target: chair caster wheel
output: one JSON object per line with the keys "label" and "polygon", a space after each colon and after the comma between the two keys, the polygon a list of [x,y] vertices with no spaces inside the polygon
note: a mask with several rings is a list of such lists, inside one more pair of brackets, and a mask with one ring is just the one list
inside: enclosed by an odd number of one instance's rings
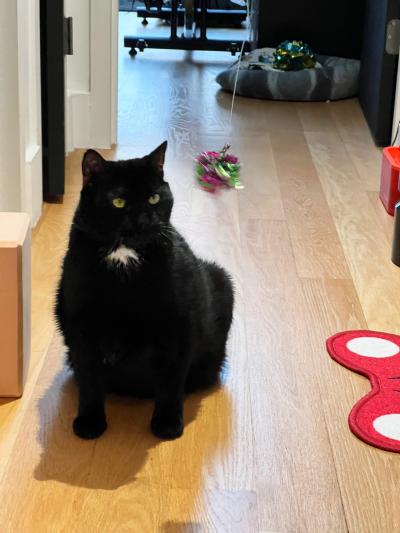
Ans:
{"label": "chair caster wheel", "polygon": [[135,48],[131,48],[129,51],[129,55],[132,57],[135,57],[137,54],[137,52]]}

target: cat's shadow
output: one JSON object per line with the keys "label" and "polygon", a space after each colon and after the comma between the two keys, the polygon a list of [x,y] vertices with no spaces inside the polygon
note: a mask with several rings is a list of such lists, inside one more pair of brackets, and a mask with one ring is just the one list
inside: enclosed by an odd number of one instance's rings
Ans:
{"label": "cat's shadow", "polygon": [[[40,422],[38,438],[42,448],[40,461],[35,470],[35,478],[40,481],[55,480],[62,483],[80,487],[113,490],[133,482],[141,477],[141,472],[148,458],[150,450],[163,443],[151,434],[149,426],[153,405],[151,401],[115,396],[109,396],[106,403],[106,410],[108,422],[108,429],[99,439],[86,441],[75,436],[71,427],[77,408],[77,390],[73,379],[68,370],[64,369],[55,376],[54,381],[39,401],[39,414]],[[201,403],[208,394],[213,394],[212,390],[205,393],[188,396],[185,401],[185,426],[186,430],[199,414]]]}

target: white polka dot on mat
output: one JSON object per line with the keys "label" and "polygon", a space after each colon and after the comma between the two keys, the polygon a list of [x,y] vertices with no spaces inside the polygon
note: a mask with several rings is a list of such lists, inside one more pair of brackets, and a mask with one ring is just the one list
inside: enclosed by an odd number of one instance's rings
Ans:
{"label": "white polka dot on mat", "polygon": [[389,438],[400,441],[400,414],[393,413],[391,414],[383,415],[374,420],[373,425],[376,431],[382,435]]}
{"label": "white polka dot on mat", "polygon": [[347,348],[354,353],[361,356],[377,358],[382,358],[394,356],[400,352],[400,347],[393,342],[382,338],[372,337],[356,337],[346,343]]}

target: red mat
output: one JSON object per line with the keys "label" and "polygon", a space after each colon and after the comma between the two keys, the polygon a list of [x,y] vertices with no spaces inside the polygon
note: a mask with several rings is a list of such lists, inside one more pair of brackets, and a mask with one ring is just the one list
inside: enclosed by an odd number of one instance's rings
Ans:
{"label": "red mat", "polygon": [[385,333],[360,330],[338,333],[327,340],[327,349],[332,358],[340,364],[365,376],[370,380],[372,389],[368,394],[358,401],[349,414],[349,424],[352,431],[356,436],[367,443],[379,448],[394,452],[400,452],[400,336]]}

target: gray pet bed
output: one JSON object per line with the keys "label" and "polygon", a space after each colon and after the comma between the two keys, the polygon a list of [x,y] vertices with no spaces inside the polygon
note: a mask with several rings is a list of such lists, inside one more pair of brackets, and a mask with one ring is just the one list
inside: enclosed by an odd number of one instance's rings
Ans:
{"label": "gray pet bed", "polygon": [[[317,101],[336,100],[356,96],[359,89],[359,76],[360,64],[358,60],[316,55],[317,63],[315,68],[296,71],[283,71],[274,69],[272,65],[274,49],[267,48],[259,50],[255,50],[243,58],[240,65],[236,90],[237,94],[255,98],[292,101]],[[223,89],[228,91],[233,92],[237,70],[237,62],[228,69],[218,74],[216,80]],[[260,54],[269,58],[267,63],[259,62]]]}

